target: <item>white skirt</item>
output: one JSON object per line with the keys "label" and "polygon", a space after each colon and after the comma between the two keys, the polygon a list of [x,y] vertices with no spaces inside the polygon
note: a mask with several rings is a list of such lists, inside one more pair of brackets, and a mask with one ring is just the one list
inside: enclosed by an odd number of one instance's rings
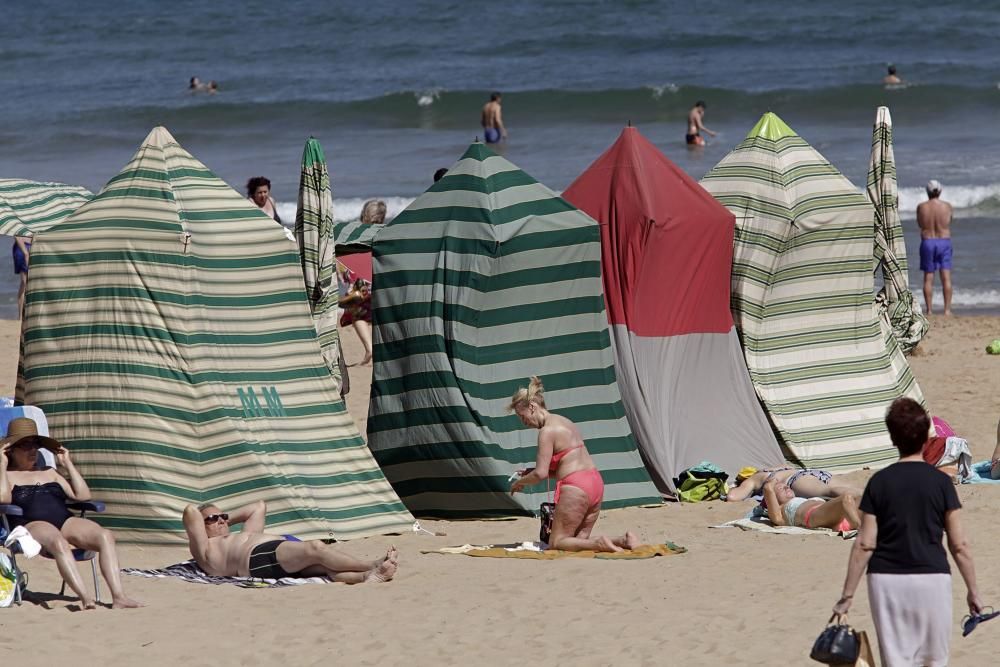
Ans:
{"label": "white skirt", "polygon": [[876,629],[883,667],[944,667],[948,665],[952,617],[952,587],[950,574],[868,574],[867,578],[871,611]]}

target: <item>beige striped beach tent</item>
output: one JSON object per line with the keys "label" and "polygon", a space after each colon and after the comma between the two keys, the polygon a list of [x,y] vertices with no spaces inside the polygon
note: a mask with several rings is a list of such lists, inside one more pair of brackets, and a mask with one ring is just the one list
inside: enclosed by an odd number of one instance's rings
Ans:
{"label": "beige striped beach tent", "polygon": [[890,328],[883,328],[874,302],[875,212],[865,195],[773,113],[766,113],[743,141],[705,176],[701,184],[736,216],[732,285],[732,307],[754,386],[789,457],[805,466],[844,470],[888,463],[896,457],[883,422],[890,401],[903,396],[924,400]]}
{"label": "beige striped beach tent", "polygon": [[305,290],[296,245],[277,224],[180,147],[164,128],[154,128],[128,165],[91,201],[49,231],[35,235],[23,333],[25,388],[21,399],[45,409],[53,435],[67,442],[96,497],[107,502],[108,511],[98,519],[128,542],[182,543],[181,511],[186,504],[213,501],[226,511],[256,499],[269,503],[268,529],[305,538],[347,538],[408,529],[413,520],[382,475],[346,411],[322,357]]}
{"label": "beige striped beach tent", "polygon": [[509,475],[516,469],[534,466],[537,434],[504,410],[512,394],[535,374],[544,379],[548,408],[576,422],[606,483],[605,508],[659,502],[659,496],[642,463],[625,416],[616,380],[600,272],[601,245],[598,224],[502,157],[475,142],[443,178],[373,236],[374,373],[368,425],[369,446],[396,491],[415,515],[454,518],[490,517],[533,513],[547,497],[545,484],[534,487],[531,494],[509,495]]}
{"label": "beige striped beach tent", "polygon": [[91,198],[92,194],[84,188],[57,183],[31,181],[19,179],[0,179],[0,235],[30,237],[36,232],[43,231],[63,220]]}

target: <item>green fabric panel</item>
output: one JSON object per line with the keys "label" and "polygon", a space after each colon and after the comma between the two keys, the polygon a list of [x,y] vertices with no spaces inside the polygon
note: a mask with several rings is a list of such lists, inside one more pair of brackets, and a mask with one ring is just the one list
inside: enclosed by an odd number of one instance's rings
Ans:
{"label": "green fabric panel", "polygon": [[100,522],[116,530],[120,541],[185,544],[180,517],[185,504],[213,501],[230,510],[255,499],[268,502],[270,524],[303,538],[348,538],[409,529],[413,519],[390,487],[347,412],[322,350],[314,313],[332,312],[323,296],[337,293],[332,278],[332,242],[329,256],[321,250],[325,217],[321,205],[306,199],[303,210],[313,225],[304,249],[310,272],[282,228],[181,148],[163,128],[154,129],[131,161],[100,195],[34,239],[22,344],[24,352],[19,400],[45,409],[51,432],[76,452],[75,461],[96,495],[108,504]]}
{"label": "green fabric panel", "polygon": [[[577,423],[591,453],[600,458],[606,485],[605,507],[642,504],[659,500],[630,435],[616,382],[600,277],[600,238],[597,224],[503,158],[475,143],[445,176],[373,237],[375,361],[368,428],[369,446],[398,494],[411,510],[422,516],[462,518],[526,515],[537,509],[538,493],[510,495],[508,477],[512,470],[534,463],[536,435],[504,410],[511,394],[534,373],[542,374],[550,407]],[[532,333],[540,321],[572,321],[556,336],[538,337]],[[510,306],[508,295],[517,290],[532,291],[532,301]],[[584,398],[583,387],[602,396],[600,404]]]}
{"label": "green fabric panel", "polygon": [[906,396],[924,400],[888,324],[881,321],[874,306],[873,268],[878,250],[876,212],[864,195],[775,115],[768,112],[742,143],[706,175],[701,184],[736,215],[733,270],[732,308],[752,379],[788,458],[805,466],[848,469],[891,461],[895,455],[883,422],[886,407],[897,397]]}

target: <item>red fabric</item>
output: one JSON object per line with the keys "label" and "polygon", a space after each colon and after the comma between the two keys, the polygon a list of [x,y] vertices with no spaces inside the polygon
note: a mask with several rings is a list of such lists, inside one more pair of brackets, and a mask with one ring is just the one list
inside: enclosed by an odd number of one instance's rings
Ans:
{"label": "red fabric", "polygon": [[935,437],[928,440],[922,451],[922,455],[925,461],[930,464],[936,466],[944,454],[947,437]]}
{"label": "red fabric", "polygon": [[349,268],[358,277],[373,283],[372,252],[359,252],[336,257],[336,259]]}
{"label": "red fabric", "polygon": [[730,305],[730,282],[735,219],[733,215],[632,127],[626,127],[616,142],[567,188],[562,197],[601,223],[602,245],[602,268],[609,323],[623,325],[639,336],[666,336],[693,333],[728,333],[733,326]]}

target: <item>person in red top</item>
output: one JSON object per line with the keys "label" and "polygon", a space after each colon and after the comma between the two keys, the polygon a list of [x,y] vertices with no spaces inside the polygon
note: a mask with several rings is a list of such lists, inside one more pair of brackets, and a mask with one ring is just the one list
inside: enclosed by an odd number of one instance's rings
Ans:
{"label": "person in red top", "polygon": [[617,552],[639,546],[639,539],[630,531],[615,539],[606,536],[590,537],[598,516],[603,498],[604,482],[585,445],[579,430],[571,420],[546,410],[542,382],[537,376],[533,376],[528,387],[519,389],[513,396],[507,410],[515,412],[525,426],[539,430],[536,464],[533,469],[524,470],[510,488],[512,495],[553,476],[557,478],[555,497],[556,508],[548,548],[570,551],[586,551]]}

